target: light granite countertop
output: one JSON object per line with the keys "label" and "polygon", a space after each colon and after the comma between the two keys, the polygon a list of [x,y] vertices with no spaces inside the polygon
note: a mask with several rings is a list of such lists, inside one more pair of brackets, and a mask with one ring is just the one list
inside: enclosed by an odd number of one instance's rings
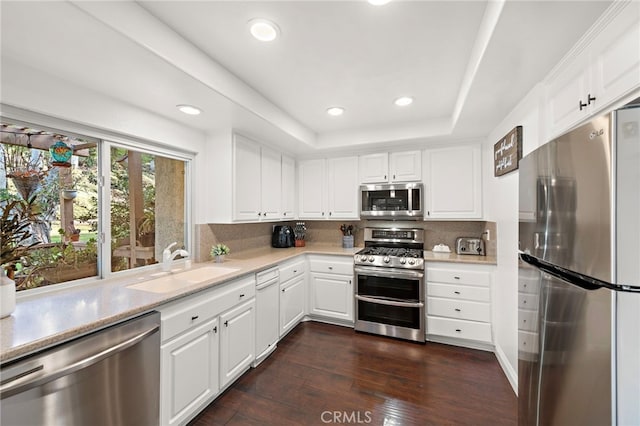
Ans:
{"label": "light granite countertop", "polygon": [[[320,254],[352,256],[362,247],[347,249],[326,245],[310,244],[305,247],[284,249],[266,248],[241,252],[228,256],[224,264],[204,263],[194,264],[191,269],[207,266],[237,268],[237,271],[193,285],[186,285],[175,291],[160,293],[137,290],[128,287],[151,278],[149,271],[117,278],[31,295],[19,296],[14,313],[0,321],[0,362],[16,359],[42,349],[106,327],[121,321],[152,310],[163,304],[229,281],[244,275],[266,269],[302,254]],[[475,256],[462,256],[425,251],[425,261],[485,264],[495,264],[495,258]]]}

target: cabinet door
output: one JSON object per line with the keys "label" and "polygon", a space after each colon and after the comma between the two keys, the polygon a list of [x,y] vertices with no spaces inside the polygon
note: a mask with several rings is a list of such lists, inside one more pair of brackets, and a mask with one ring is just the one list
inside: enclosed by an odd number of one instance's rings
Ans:
{"label": "cabinet door", "polygon": [[353,321],[353,307],[354,303],[353,280],[352,276],[316,273],[311,273],[310,290],[310,314],[326,318]]}
{"label": "cabinet door", "polygon": [[240,221],[256,221],[260,219],[259,213],[261,213],[261,198],[260,194],[261,190],[261,153],[260,146],[245,138],[239,135],[235,135],[234,150],[234,157],[233,161],[234,167],[233,194],[234,215],[233,219]]}
{"label": "cabinet door", "polygon": [[451,148],[425,151],[426,173],[428,177],[426,182],[425,219],[477,219],[482,217],[482,192],[480,147],[458,147]]}
{"label": "cabinet door", "polygon": [[257,290],[256,303],[256,356],[259,357],[262,353],[271,349],[271,347],[276,345],[279,337],[279,285],[276,279],[274,283],[264,288]]}
{"label": "cabinet door", "polygon": [[218,381],[219,325],[217,318],[205,323],[188,332],[182,336],[170,341],[161,347],[161,424],[166,425],[181,424],[205,403],[209,399],[214,397],[218,391]]}
{"label": "cabinet door", "polygon": [[326,209],[325,192],[325,159],[302,161],[299,164],[299,207],[298,214],[300,219],[312,219],[325,218]]}
{"label": "cabinet door", "polygon": [[389,161],[387,153],[378,153],[376,154],[364,155],[359,157],[360,182],[363,184],[372,183],[388,183]]}
{"label": "cabinet door", "polygon": [[305,314],[305,295],[304,276],[298,276],[280,286],[280,337],[285,335],[301,321]]}
{"label": "cabinet door", "polygon": [[[585,58],[579,57],[563,71],[555,77],[547,84],[546,91],[549,121],[549,136],[554,137],[559,135],[588,116],[588,105],[584,105],[581,110],[580,103],[587,103],[587,96],[590,90],[589,73],[588,67]],[[595,94],[592,90],[590,94]]]}
{"label": "cabinet door", "polygon": [[256,300],[252,299],[220,315],[220,388],[224,387],[249,368],[255,357],[255,320],[254,313]]}
{"label": "cabinet door", "polygon": [[261,150],[261,178],[260,182],[261,190],[261,212],[258,213],[262,220],[276,220],[281,218],[282,188],[281,163],[281,153],[263,147]]}
{"label": "cabinet door", "polygon": [[406,152],[397,152],[389,154],[389,162],[390,182],[397,182],[420,181],[422,178],[422,155],[421,151],[408,151]]}
{"label": "cabinet door", "polygon": [[359,217],[358,206],[358,157],[343,157],[328,159],[328,213],[330,219],[356,219]]}
{"label": "cabinet door", "polygon": [[593,81],[594,91],[598,94],[594,104],[599,107],[604,107],[640,86],[640,3],[632,2],[626,6],[627,10],[620,13],[610,25],[594,40],[593,47]]}
{"label": "cabinet door", "polygon": [[295,159],[286,156],[282,156],[282,201],[282,217],[285,219],[291,219],[295,218]]}

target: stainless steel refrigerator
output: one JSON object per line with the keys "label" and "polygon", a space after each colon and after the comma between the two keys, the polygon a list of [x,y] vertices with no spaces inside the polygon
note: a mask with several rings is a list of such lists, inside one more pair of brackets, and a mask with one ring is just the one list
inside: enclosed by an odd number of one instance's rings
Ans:
{"label": "stainless steel refrigerator", "polygon": [[520,217],[519,222],[518,337],[519,425],[575,425],[640,424],[640,297],[640,120],[640,103],[635,102],[622,109],[600,117],[540,147],[522,159],[519,168]]}

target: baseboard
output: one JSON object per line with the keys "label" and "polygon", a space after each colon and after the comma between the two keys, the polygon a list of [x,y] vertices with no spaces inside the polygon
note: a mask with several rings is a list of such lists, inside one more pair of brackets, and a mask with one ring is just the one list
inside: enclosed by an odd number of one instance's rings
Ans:
{"label": "baseboard", "polygon": [[494,352],[494,347],[492,344],[488,343],[450,337],[427,334],[425,339],[430,342],[445,344],[460,347],[464,347],[472,349],[481,350],[490,352]]}
{"label": "baseboard", "polygon": [[495,350],[494,352],[499,363],[513,390],[516,396],[518,395],[518,381],[517,374],[509,362],[505,354],[502,349],[499,345],[495,345]]}

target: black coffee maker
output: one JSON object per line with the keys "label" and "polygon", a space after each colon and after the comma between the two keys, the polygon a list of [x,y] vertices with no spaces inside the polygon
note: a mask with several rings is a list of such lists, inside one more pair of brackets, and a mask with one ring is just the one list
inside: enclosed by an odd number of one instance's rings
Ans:
{"label": "black coffee maker", "polygon": [[277,225],[273,227],[272,240],[272,247],[277,248],[286,248],[295,246],[295,237],[293,229],[291,226],[283,225]]}

